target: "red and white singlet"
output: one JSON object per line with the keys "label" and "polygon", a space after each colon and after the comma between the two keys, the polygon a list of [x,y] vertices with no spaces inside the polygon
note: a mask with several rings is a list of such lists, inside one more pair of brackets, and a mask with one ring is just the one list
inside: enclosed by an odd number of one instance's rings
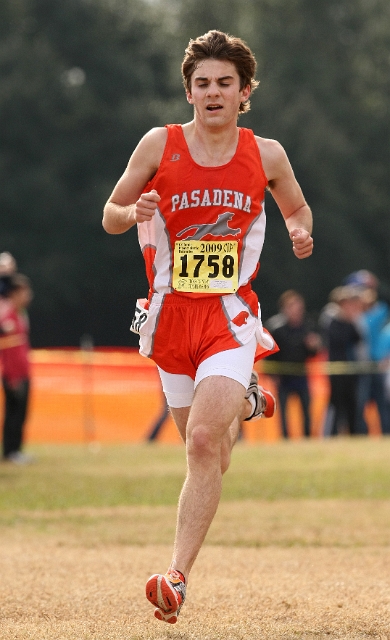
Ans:
{"label": "red and white singlet", "polygon": [[[155,189],[161,197],[156,213],[151,220],[138,225],[139,242],[145,262],[150,291],[145,307],[149,314],[147,320],[140,328],[140,353],[154,359],[166,372],[173,355],[167,356],[167,341],[174,339],[176,351],[179,327],[187,344],[199,328],[199,340],[205,333],[205,325],[210,324],[210,340],[193,347],[197,354],[195,368],[200,361],[216,352],[246,344],[255,332],[264,355],[275,347],[273,340],[262,328],[257,296],[251,288],[251,280],[256,276],[259,266],[259,259],[264,240],[266,221],[264,207],[265,190],[267,183],[257,143],[252,130],[240,128],[237,148],[232,160],[223,166],[205,167],[197,164],[190,155],[181,125],[167,125],[168,135],[164,152],[158,171],[145,188],[144,193]],[[192,308],[189,314],[193,315],[195,301],[197,309],[204,309],[203,328],[201,318],[185,327],[183,317],[176,326],[177,309]],[[172,365],[172,373],[181,373],[178,363]]]}

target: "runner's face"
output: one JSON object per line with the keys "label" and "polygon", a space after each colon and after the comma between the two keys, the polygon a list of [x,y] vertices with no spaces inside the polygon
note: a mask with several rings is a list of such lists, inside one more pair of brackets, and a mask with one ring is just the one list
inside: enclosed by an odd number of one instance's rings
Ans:
{"label": "runner's face", "polygon": [[250,96],[250,85],[240,90],[240,79],[234,64],[226,61],[213,59],[204,59],[197,67],[191,77],[191,90],[187,92],[187,98],[189,103],[194,105],[195,117],[210,126],[220,126],[232,120],[237,120],[240,103],[246,101]]}

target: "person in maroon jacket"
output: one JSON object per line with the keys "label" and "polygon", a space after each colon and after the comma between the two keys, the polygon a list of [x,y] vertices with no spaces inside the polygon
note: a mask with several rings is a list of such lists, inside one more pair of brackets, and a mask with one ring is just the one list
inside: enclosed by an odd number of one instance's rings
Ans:
{"label": "person in maroon jacket", "polygon": [[11,277],[6,294],[0,298],[0,358],[2,374],[2,381],[5,399],[2,438],[3,459],[19,464],[24,464],[31,461],[30,457],[22,453],[23,435],[27,413],[30,385],[30,377],[29,354],[30,347],[29,338],[29,323],[26,310],[32,298],[32,292],[29,279],[21,274],[16,274]]}

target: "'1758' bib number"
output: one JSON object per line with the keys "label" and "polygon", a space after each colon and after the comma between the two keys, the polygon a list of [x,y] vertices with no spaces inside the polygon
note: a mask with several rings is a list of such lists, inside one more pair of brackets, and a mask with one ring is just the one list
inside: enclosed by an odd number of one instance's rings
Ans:
{"label": "'1758' bib number", "polygon": [[175,241],[174,257],[173,284],[174,289],[180,292],[218,293],[229,294],[238,290],[238,241],[225,241],[207,242],[188,239],[190,240]]}

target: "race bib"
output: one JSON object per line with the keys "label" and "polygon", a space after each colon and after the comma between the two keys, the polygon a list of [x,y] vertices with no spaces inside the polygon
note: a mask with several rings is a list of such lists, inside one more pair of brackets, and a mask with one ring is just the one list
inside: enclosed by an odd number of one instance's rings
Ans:
{"label": "race bib", "polygon": [[142,327],[145,323],[148,317],[148,310],[145,309],[144,306],[147,301],[146,299],[138,299],[136,305],[134,316],[130,327],[130,331],[139,334]]}
{"label": "race bib", "polygon": [[188,239],[189,240],[175,241],[174,256],[173,281],[173,288],[180,292],[218,293],[227,294],[236,292],[238,288],[238,241],[225,241],[207,242]]}

